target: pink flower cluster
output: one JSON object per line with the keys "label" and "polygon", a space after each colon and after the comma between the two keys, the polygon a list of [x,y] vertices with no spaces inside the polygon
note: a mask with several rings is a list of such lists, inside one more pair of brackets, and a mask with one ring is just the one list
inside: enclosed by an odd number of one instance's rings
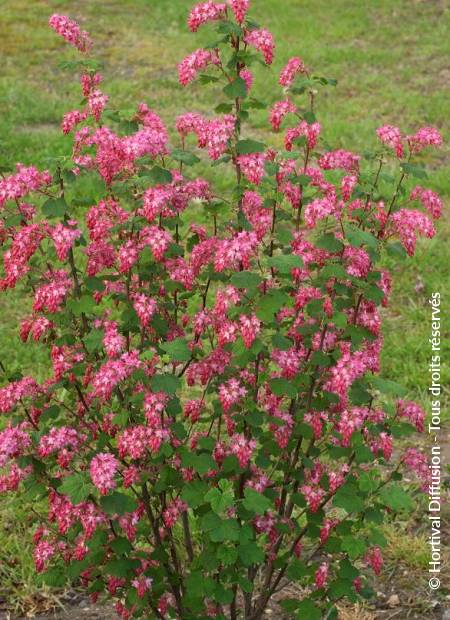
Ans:
{"label": "pink flower cluster", "polygon": [[292,57],[280,73],[279,82],[280,85],[286,87],[290,87],[293,83],[296,75],[299,74],[306,73],[306,69],[304,64],[301,58],[297,57]]}
{"label": "pink flower cluster", "polygon": [[278,131],[284,118],[290,113],[296,113],[296,106],[290,101],[287,99],[280,101],[276,102],[271,109],[269,118],[271,124],[274,131]]}
{"label": "pink flower cluster", "polygon": [[405,249],[410,256],[414,255],[417,239],[417,235],[419,235],[431,238],[435,235],[435,229],[433,224],[429,218],[423,213],[417,210],[406,209],[402,208],[391,216],[392,228],[398,235]]}
{"label": "pink flower cluster", "polygon": [[236,21],[241,25],[244,21],[249,8],[250,0],[228,0],[234,14]]}
{"label": "pink flower cluster", "polygon": [[272,34],[268,31],[264,29],[256,29],[248,31],[244,39],[245,43],[249,45],[262,53],[266,64],[269,65],[272,63],[273,59],[275,46]]}
{"label": "pink flower cluster", "polygon": [[178,67],[180,84],[185,86],[191,82],[196,78],[198,73],[206,68],[210,65],[218,65],[220,62],[216,53],[203,49],[199,48],[184,58]]}
{"label": "pink flower cluster", "polygon": [[92,47],[92,43],[87,32],[81,30],[78,24],[64,15],[54,14],[49,18],[49,24],[55,32],[64,38],[69,43],[78,49],[80,52],[85,53]]}
{"label": "pink flower cluster", "polygon": [[27,167],[21,164],[17,164],[15,173],[0,179],[0,208],[4,206],[5,202],[9,200],[17,201],[32,192],[34,192],[48,185],[52,182],[52,178],[48,171],[40,172],[33,166]]}
{"label": "pink flower cluster", "polygon": [[288,130],[285,139],[285,146],[286,150],[291,151],[295,140],[303,136],[306,138],[306,143],[309,149],[314,149],[317,143],[317,141],[321,128],[320,124],[316,122],[309,124],[305,121],[301,121],[297,126]]}
{"label": "pink flower cluster", "polygon": [[192,8],[188,19],[188,27],[192,32],[196,32],[200,26],[210,21],[218,20],[224,16],[226,9],[226,5],[223,3],[218,4],[210,0],[199,3]]}
{"label": "pink flower cluster", "polygon": [[93,483],[99,490],[102,495],[106,494],[111,490],[115,488],[116,484],[114,478],[117,472],[119,465],[119,463],[113,455],[109,453],[99,453],[95,455],[90,464],[90,475]]}

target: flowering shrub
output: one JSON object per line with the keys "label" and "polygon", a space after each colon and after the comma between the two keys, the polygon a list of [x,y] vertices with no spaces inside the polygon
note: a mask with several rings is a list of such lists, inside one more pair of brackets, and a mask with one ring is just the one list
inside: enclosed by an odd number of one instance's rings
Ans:
{"label": "flowering shrub", "polygon": [[[337,618],[337,600],[370,596],[370,571],[380,573],[384,538],[379,528],[388,513],[410,508],[410,497],[400,484],[403,470],[414,471],[425,488],[429,474],[426,457],[413,447],[393,457],[393,439],[424,429],[424,410],[404,397],[402,387],[379,377],[381,306],[387,306],[391,284],[390,273],[377,266],[386,250],[391,256],[413,255],[418,234],[431,238],[442,207],[439,197],[419,184],[408,194],[404,179],[427,176],[415,159],[424,148],[442,143],[437,130],[427,126],[408,136],[392,125],[378,128],[379,148],[363,157],[347,150],[326,150],[313,106],[319,90],[336,82],[313,74],[301,58],[291,58],[278,78],[283,95],[267,114],[273,131],[284,131],[284,150],[248,137],[245,123],[254,110],[266,105],[252,95],[252,65],[273,63],[274,37],[248,18],[249,0],[230,0],[226,3],[204,2],[192,8],[187,24],[194,33],[208,21],[218,34],[214,43],[187,56],[179,65],[179,81],[184,86],[195,80],[224,86],[216,117],[190,112],[177,117],[172,139],[160,117],[143,102],[132,116],[112,108],[90,54],[92,39],[76,23],[61,15],[51,16],[50,26],[83,54],[80,67],[84,109],[67,112],[61,131],[74,135],[72,158],[59,158],[51,172],[21,165],[0,180],[0,234],[3,250],[2,291],[21,285],[33,308],[18,330],[22,341],[34,340],[49,351],[53,371],[42,384],[30,376],[10,376],[0,391],[0,412],[9,416],[0,437],[0,492],[24,490],[28,499],[47,499],[47,514],[36,514],[34,562],[51,585],[78,578],[93,597],[110,596],[122,618],[261,618],[272,596],[290,582],[298,583],[298,595],[281,601],[285,612],[300,619]],[[195,171],[209,162],[209,180],[230,168],[234,180],[222,195]]]}

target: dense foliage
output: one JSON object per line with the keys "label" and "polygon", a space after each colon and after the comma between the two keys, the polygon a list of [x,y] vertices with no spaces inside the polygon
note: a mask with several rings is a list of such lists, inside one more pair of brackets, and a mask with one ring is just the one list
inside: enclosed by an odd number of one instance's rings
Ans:
{"label": "dense foliage", "polygon": [[[415,471],[422,485],[427,486],[429,471],[426,457],[414,448],[393,455],[393,440],[424,428],[424,410],[404,397],[401,386],[379,377],[381,307],[388,304],[391,275],[378,266],[384,251],[400,258],[414,253],[418,233],[431,238],[443,205],[437,195],[418,184],[409,194],[404,187],[406,177],[427,178],[419,157],[424,147],[440,145],[442,139],[436,129],[427,126],[408,136],[392,125],[379,128],[380,148],[363,156],[323,144],[314,106],[319,90],[336,86],[334,80],[315,75],[298,56],[290,59],[278,79],[284,96],[269,110],[269,122],[276,133],[286,124],[283,149],[249,137],[245,121],[266,104],[252,96],[252,64],[271,65],[275,51],[272,35],[247,17],[249,0],[230,0],[226,3],[203,2],[192,9],[188,22],[191,32],[210,21],[217,34],[209,47],[196,50],[179,64],[179,81],[184,87],[196,79],[222,93],[213,117],[191,112],[178,116],[173,140],[159,116],[143,102],[132,115],[113,108],[100,88],[101,79],[88,34],[66,16],[52,15],[49,25],[84,55],[70,66],[81,69],[82,107],[63,116],[62,131],[74,135],[72,158],[56,158],[50,172],[20,165],[0,179],[0,237],[3,247],[2,291],[19,286],[32,302],[32,313],[20,323],[20,339],[33,339],[49,350],[53,372],[42,384],[30,376],[9,376],[4,360],[5,386],[0,389],[0,412],[9,416],[0,438],[0,492],[21,491],[30,500],[47,499],[48,513],[36,510],[35,563],[50,585],[78,579],[94,597],[109,595],[122,618],[261,618],[271,597],[291,581],[298,585],[296,598],[286,595],[282,605],[288,615],[307,620],[336,617],[335,602],[370,595],[369,570],[380,572],[384,539],[379,526],[391,511],[409,509],[412,500],[401,484],[404,469]],[[200,168],[208,180],[195,175]]]}

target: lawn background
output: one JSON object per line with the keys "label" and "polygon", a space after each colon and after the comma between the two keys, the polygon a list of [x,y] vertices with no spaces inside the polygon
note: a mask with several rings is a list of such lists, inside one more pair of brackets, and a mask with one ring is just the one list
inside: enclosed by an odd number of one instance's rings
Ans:
{"label": "lawn background", "polygon": [[[191,0],[1,0],[0,9],[0,168],[10,168],[17,161],[44,167],[51,157],[70,152],[70,138],[62,136],[59,125],[63,113],[78,106],[81,95],[75,74],[57,67],[61,61],[76,58],[76,53],[47,27],[47,19],[54,12],[64,13],[80,21],[95,41],[94,55],[103,62],[104,87],[114,106],[133,109],[139,101],[147,101],[172,128],[174,116],[188,110],[211,112],[219,95],[213,86],[205,88],[195,85],[183,90],[178,84],[176,66],[182,57],[208,40],[208,27],[193,36],[185,26]],[[448,142],[448,117],[450,30],[445,0],[252,0],[252,16],[274,33],[277,46],[272,70],[257,70],[254,95],[271,103],[282,96],[276,85],[277,73],[291,55],[300,55],[316,73],[338,79],[338,85],[317,99],[317,116],[323,127],[322,137],[333,147],[360,151],[376,144],[375,127],[388,123],[400,126],[407,134],[428,123],[439,128]],[[428,152],[422,157],[431,173],[427,185],[441,194],[448,204],[434,240],[420,243],[415,258],[394,266],[394,287],[391,305],[385,314],[383,368],[385,376],[407,386],[412,397],[428,405],[429,311],[428,299],[432,291],[441,290],[446,315],[449,306],[450,258],[449,239],[450,149],[447,143],[441,150]],[[25,592],[34,597],[35,583],[29,558],[23,558],[22,532],[26,538],[28,509],[7,499],[0,515],[0,557],[10,558],[0,571],[0,594],[16,586],[15,600],[22,601]],[[27,310],[18,290],[0,295],[0,359],[10,373],[19,368],[45,376],[48,361],[38,346],[19,344],[17,321]],[[252,118],[252,134],[263,137],[266,123],[264,111]],[[442,381],[449,385],[448,363]],[[442,357],[450,359],[448,340]],[[16,536],[11,536],[10,523],[15,524]]]}

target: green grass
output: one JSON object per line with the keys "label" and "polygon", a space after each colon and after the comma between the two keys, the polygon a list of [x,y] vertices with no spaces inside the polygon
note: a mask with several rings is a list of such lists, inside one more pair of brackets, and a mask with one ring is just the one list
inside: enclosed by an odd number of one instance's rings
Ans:
{"label": "green grass", "polygon": [[[188,33],[185,23],[191,0],[2,0],[0,24],[0,55],[3,63],[0,78],[0,167],[7,167],[18,161],[45,166],[48,158],[70,152],[70,139],[63,136],[58,128],[63,113],[78,106],[80,98],[78,82],[71,72],[58,69],[59,61],[74,59],[77,55],[47,27],[48,16],[56,11],[80,20],[95,40],[95,54],[104,64],[104,88],[115,106],[133,109],[137,102],[145,101],[159,112],[170,127],[176,115],[187,110],[211,111],[220,93],[213,86],[206,89],[196,85],[183,90],[178,84],[176,66],[183,56],[211,39],[208,27],[195,35]],[[398,125],[409,133],[424,124],[437,125],[448,139],[445,114],[450,39],[443,3],[438,0],[282,0],[253,0],[254,16],[273,32],[277,42],[276,59],[272,70],[259,69],[256,73],[255,95],[270,102],[282,96],[275,86],[277,73],[291,55],[300,55],[316,73],[338,79],[338,86],[317,99],[317,111],[325,139],[331,146],[360,150],[375,145],[375,128],[387,122]],[[450,219],[447,215],[438,225],[439,234],[432,242],[420,243],[415,258],[392,266],[395,275],[391,306],[385,312],[383,371],[390,378],[407,386],[411,397],[427,403],[430,316],[428,300],[430,293],[439,289],[444,296],[443,308],[448,308],[448,294],[444,288],[450,277],[450,251],[447,241],[450,230]],[[19,344],[17,337],[17,321],[27,311],[19,291],[0,295],[2,322],[0,337],[0,359],[10,373],[20,368],[45,376],[48,359],[38,346]],[[430,172],[429,186],[447,199],[450,195],[450,168],[449,147],[423,155]],[[14,532],[0,527],[0,544],[11,557],[19,557],[27,527]],[[36,591],[30,564],[23,564],[23,586],[10,595],[19,603],[27,598],[19,592]],[[264,135],[266,113],[260,112],[251,120],[254,134]],[[8,502],[1,519],[6,524],[18,507]],[[17,573],[10,572],[4,583],[12,583]],[[23,524],[25,513],[18,511],[17,522]],[[448,384],[450,378],[448,368],[442,378]],[[449,344],[442,357],[450,358]]]}

